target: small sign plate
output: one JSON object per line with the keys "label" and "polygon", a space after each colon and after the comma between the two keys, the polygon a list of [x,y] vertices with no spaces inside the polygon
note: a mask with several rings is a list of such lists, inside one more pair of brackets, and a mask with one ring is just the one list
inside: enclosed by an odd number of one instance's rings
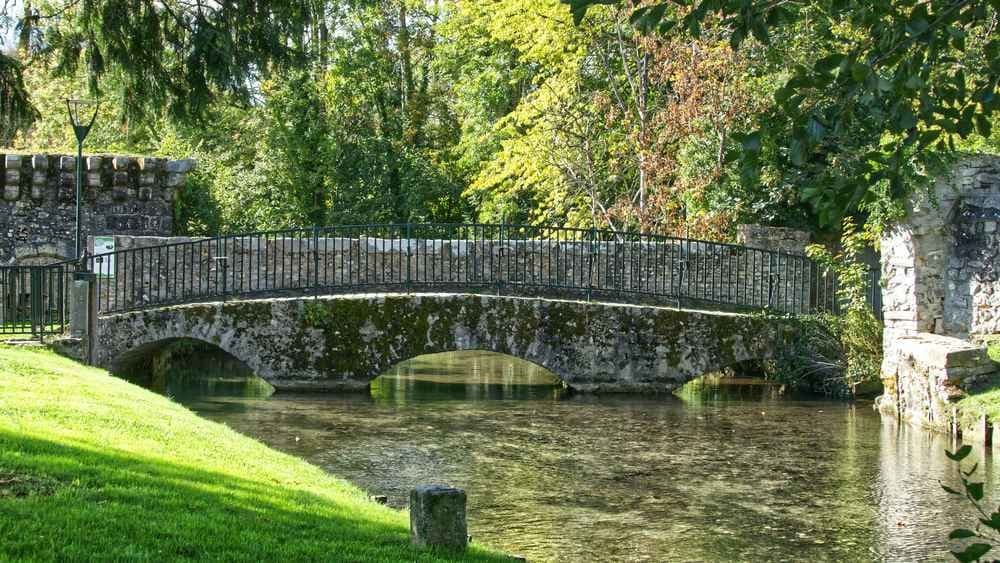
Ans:
{"label": "small sign plate", "polygon": [[111,278],[115,277],[115,255],[113,254],[102,256],[101,255],[115,252],[115,236],[93,236],[94,245],[93,252],[95,259],[94,268],[96,274],[101,277]]}

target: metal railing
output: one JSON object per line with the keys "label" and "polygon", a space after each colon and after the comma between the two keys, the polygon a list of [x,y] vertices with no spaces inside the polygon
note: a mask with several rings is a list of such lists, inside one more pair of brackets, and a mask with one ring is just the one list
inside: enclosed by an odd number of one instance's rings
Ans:
{"label": "metal railing", "polygon": [[56,264],[33,266],[0,266],[0,335],[23,335],[35,337],[62,333],[68,322],[68,310],[69,288],[76,270],[76,263],[62,262]]}
{"label": "metal railing", "polygon": [[596,299],[640,304],[645,303],[724,310],[765,310],[793,314],[839,311],[836,276],[803,255],[730,244],[649,234],[612,232],[604,230],[497,224],[431,224],[423,223],[315,227],[186,240],[151,246],[138,246],[87,257],[85,266],[96,275],[99,313],[106,314],[184,303],[268,295],[345,293],[363,291],[458,291]]}

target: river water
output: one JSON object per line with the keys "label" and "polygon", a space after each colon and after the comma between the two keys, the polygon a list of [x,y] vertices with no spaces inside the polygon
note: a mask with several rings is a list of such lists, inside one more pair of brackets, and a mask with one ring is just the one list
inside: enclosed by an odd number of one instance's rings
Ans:
{"label": "river water", "polygon": [[[376,494],[387,495],[391,505],[404,506],[410,489],[418,484],[444,483],[468,490],[470,533],[476,541],[538,561],[793,561],[948,560],[948,531],[976,523],[971,507],[946,495],[938,482],[955,483],[956,469],[943,453],[950,445],[943,437],[882,422],[869,403],[854,404],[784,396],[777,387],[757,381],[731,378],[704,378],[686,386],[675,396],[587,396],[566,394],[547,373],[526,362],[486,353],[469,352],[421,357],[403,364],[374,382],[371,393],[341,396],[292,394],[250,397],[239,384],[200,385],[197,393],[174,387],[167,391],[200,414],[320,466]],[[976,450],[989,492],[998,485],[997,455]]]}

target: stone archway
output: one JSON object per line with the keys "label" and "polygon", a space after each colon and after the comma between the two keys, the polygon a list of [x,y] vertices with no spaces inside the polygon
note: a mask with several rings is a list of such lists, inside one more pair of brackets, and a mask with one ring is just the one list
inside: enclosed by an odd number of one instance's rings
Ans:
{"label": "stone archway", "polygon": [[72,254],[71,243],[68,241],[47,241],[21,245],[17,246],[14,250],[13,266],[42,266],[69,260]]}
{"label": "stone archway", "polygon": [[168,339],[191,338],[212,343],[241,361],[279,390],[324,390],[361,389],[398,362],[424,354],[465,350],[488,350],[527,360],[552,372],[574,390],[597,392],[668,392],[698,376],[740,361],[768,358],[791,337],[792,323],[780,319],[732,314],[572,301],[461,294],[388,294],[254,300],[177,306],[102,317],[98,329],[97,363],[114,370]]}

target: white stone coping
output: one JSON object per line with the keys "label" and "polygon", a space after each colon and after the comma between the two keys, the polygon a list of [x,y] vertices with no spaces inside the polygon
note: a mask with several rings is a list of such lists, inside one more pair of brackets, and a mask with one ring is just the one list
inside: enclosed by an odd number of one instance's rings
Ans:
{"label": "white stone coping", "polygon": [[452,292],[370,292],[359,293],[324,295],[282,296],[244,299],[236,298],[224,301],[207,301],[169,305],[106,315],[101,318],[109,319],[133,315],[155,310],[172,310],[207,306],[216,307],[244,303],[283,303],[300,301],[307,302],[327,300],[352,300],[365,301],[404,297],[413,299],[432,298],[478,298],[484,300],[509,300],[566,303],[582,305],[590,305],[614,308],[678,311],[694,314],[735,318],[752,316],[757,313],[746,313],[675,307],[661,305],[631,304],[607,301],[541,297],[510,295],[494,295],[482,293]]}

